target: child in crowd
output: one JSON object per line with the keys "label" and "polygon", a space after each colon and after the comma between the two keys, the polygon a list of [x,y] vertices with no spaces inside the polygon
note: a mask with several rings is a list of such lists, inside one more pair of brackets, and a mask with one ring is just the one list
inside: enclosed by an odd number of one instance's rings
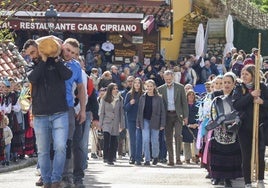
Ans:
{"label": "child in crowd", "polygon": [[5,146],[5,157],[3,161],[2,162],[3,167],[5,165],[9,166],[10,156],[11,141],[13,137],[12,131],[11,130],[8,126],[9,122],[9,120],[7,116],[3,114],[1,114],[0,117],[1,122],[0,123],[0,128],[3,129],[3,136],[2,141],[4,142]]}

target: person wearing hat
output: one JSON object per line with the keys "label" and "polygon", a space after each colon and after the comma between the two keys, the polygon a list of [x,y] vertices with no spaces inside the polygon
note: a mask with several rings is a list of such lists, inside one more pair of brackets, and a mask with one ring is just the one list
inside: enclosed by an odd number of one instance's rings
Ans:
{"label": "person wearing hat", "polygon": [[[232,131],[225,126],[235,123],[236,119],[228,119],[228,123],[224,122],[219,123],[213,130],[212,128],[211,138],[209,142],[210,144],[208,147],[208,161],[210,175],[212,179],[211,180],[212,185],[219,185],[220,180],[224,180],[224,187],[232,187],[231,179],[242,177],[242,171],[241,166],[242,158],[241,160],[240,146],[238,141],[238,137],[236,131]],[[235,86],[236,82],[236,76],[233,72],[228,72],[223,75],[222,80],[222,86],[220,90],[215,91],[213,95],[216,96],[213,100],[210,107],[210,113],[211,119],[215,121],[223,111],[224,117],[228,117],[227,114],[233,113],[234,109],[232,102],[232,98],[233,90]],[[222,103],[217,102],[222,100]],[[206,128],[210,127],[208,124]],[[223,105],[221,109],[221,104]]]}
{"label": "person wearing hat", "polygon": [[[68,106],[65,97],[66,96],[65,81],[72,76],[72,72],[64,64],[64,63],[57,58],[60,53],[61,49],[59,42],[52,36],[41,37],[38,41],[28,40],[24,45],[24,49],[26,50],[26,54],[30,56],[36,63],[31,71],[28,75],[28,78],[32,86],[31,94],[32,98],[32,113],[34,117],[33,121],[38,151],[38,164],[40,165],[41,175],[45,188],[58,188],[62,177],[66,155],[66,144],[68,133]],[[50,160],[50,148],[53,141],[54,158],[52,164]],[[38,49],[35,49],[37,45]]]}

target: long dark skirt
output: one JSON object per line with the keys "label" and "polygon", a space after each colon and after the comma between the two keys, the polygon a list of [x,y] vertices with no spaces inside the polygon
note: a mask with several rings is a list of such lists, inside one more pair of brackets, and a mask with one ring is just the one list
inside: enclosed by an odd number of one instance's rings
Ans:
{"label": "long dark skirt", "polygon": [[211,139],[210,152],[210,170],[211,176],[212,178],[229,179],[234,179],[240,177],[242,177],[242,170],[241,165],[242,167],[242,161],[240,147],[239,143],[236,141],[235,143],[226,145],[218,143],[214,138],[212,141]]}
{"label": "long dark skirt", "polygon": [[15,129],[11,129],[13,134],[13,138],[11,144],[11,151],[12,153],[16,153],[18,155],[24,155],[25,136],[24,130],[20,128],[21,129],[17,129],[17,126],[20,127],[22,126],[18,124]]}
{"label": "long dark skirt", "polygon": [[30,127],[29,126],[25,132],[25,154],[28,155],[32,155],[34,152],[34,137],[33,128]]}
{"label": "long dark skirt", "polygon": [[30,118],[30,112],[26,112],[28,113],[24,114],[25,133],[25,154],[28,155],[32,155],[34,152],[35,141],[34,138],[34,130],[30,125],[31,122],[29,121],[33,121]]}
{"label": "long dark skirt", "polygon": [[4,151],[5,153],[5,143],[3,137],[4,137],[3,134],[3,128],[0,128],[0,161],[4,160],[5,158]]}
{"label": "long dark skirt", "polygon": [[23,122],[19,123],[16,115],[15,112],[12,111],[10,114],[7,114],[9,119],[9,125],[12,131],[13,135],[13,137],[11,143],[11,151],[12,153],[16,153],[18,155],[24,155],[25,139],[25,133],[23,127]]}

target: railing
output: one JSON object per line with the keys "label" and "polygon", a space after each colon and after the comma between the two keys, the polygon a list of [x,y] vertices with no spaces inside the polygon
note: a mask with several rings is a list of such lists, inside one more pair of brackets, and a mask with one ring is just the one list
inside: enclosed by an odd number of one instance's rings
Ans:
{"label": "railing", "polygon": [[263,12],[260,10],[247,0],[226,0],[227,9],[231,15],[235,16],[239,21],[247,25],[256,29],[268,30],[268,14]]}

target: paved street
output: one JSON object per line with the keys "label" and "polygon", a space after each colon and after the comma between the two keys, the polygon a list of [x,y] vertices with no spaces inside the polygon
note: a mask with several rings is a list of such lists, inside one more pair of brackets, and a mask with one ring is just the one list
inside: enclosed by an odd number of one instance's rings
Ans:
{"label": "paved street", "polygon": [[[146,167],[142,166],[138,167],[133,165],[129,165],[126,157],[116,162],[114,166],[109,166],[100,160],[89,159],[89,166],[85,174],[85,180],[84,182],[87,188],[120,188],[124,187],[131,188],[179,188],[177,187],[186,188],[197,188],[201,187],[212,188],[212,187],[217,188],[225,187],[221,185],[217,186],[213,186],[210,184],[210,180],[204,178],[206,174],[205,170],[194,164],[171,167],[161,164],[154,166]],[[0,175],[0,187],[11,188],[30,188],[35,187],[35,181],[39,178],[35,174],[35,165],[30,167],[15,171],[2,173]],[[238,187],[243,187],[243,182],[241,178],[237,180],[233,181],[233,187],[240,188]],[[266,179],[268,179],[267,172],[266,174]],[[266,180],[266,186],[268,181]]]}

